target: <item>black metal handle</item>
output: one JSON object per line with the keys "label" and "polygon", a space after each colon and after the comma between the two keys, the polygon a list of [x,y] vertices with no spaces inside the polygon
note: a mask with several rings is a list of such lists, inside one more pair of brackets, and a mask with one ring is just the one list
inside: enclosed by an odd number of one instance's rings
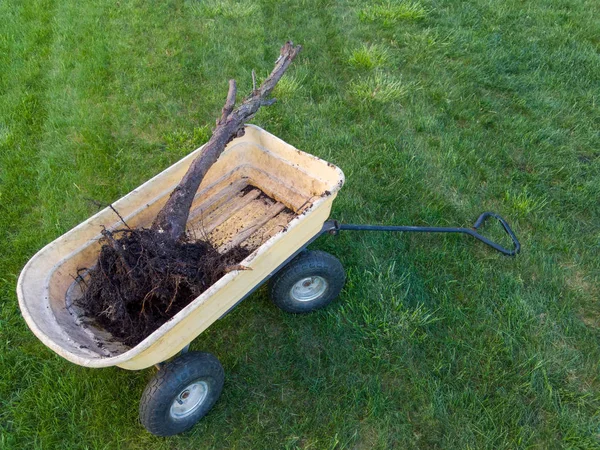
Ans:
{"label": "black metal handle", "polygon": [[521,245],[519,241],[511,228],[504,218],[497,214],[492,212],[485,212],[479,216],[479,217],[473,226],[473,230],[477,230],[491,217],[495,218],[501,223],[505,231],[511,239],[514,245],[513,250],[509,250],[490,240],[475,231],[472,235],[473,236],[502,253],[508,256],[514,256],[520,252]]}
{"label": "black metal handle", "polygon": [[[361,225],[349,224],[341,224],[334,220],[329,220],[324,223],[321,233],[327,232],[336,235],[340,230],[363,231],[380,231],[403,232],[447,233],[461,233],[468,234],[481,241],[503,254],[509,256],[515,256],[520,250],[521,246],[515,234],[508,224],[502,217],[495,213],[491,212],[483,212],[479,217],[472,228],[442,227],[402,226]],[[513,250],[509,250],[494,242],[477,232],[477,230],[491,217],[497,219],[502,225],[505,231],[511,239],[514,245]]]}

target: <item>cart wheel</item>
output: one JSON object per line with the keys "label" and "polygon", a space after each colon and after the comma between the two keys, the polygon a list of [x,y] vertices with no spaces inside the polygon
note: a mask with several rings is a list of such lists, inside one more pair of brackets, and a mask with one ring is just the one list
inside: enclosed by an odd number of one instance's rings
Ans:
{"label": "cart wheel", "polygon": [[345,283],[345,273],[341,262],[331,254],[321,251],[305,251],[295,258],[277,273],[270,281],[269,290],[272,301],[282,310],[293,313],[307,313],[325,307],[338,296]]}
{"label": "cart wheel", "polygon": [[142,395],[139,412],[141,422],[150,433],[160,436],[168,436],[177,434],[187,430],[208,413],[219,397],[222,391],[224,382],[224,370],[216,357],[208,353],[196,352],[188,352],[163,366],[148,384]]}

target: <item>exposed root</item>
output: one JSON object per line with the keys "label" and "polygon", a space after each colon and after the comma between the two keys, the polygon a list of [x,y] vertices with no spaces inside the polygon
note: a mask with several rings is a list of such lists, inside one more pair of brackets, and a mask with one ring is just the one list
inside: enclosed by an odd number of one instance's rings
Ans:
{"label": "exposed root", "polygon": [[239,264],[250,252],[238,246],[222,255],[210,244],[203,241],[173,241],[161,233],[148,229],[125,229],[112,232],[103,230],[103,245],[96,265],[85,280],[81,280],[84,294],[76,302],[85,312],[92,319],[129,347],[137,344],[172,317],[230,270],[238,270]]}

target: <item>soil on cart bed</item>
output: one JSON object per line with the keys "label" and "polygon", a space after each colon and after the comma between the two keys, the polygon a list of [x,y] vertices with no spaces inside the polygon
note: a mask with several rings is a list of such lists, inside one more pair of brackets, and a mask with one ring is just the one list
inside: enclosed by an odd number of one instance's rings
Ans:
{"label": "soil on cart bed", "polygon": [[106,236],[96,265],[82,280],[83,296],[75,301],[86,315],[124,344],[132,348],[171,318],[224,275],[228,269],[238,264],[251,252],[247,249],[237,246],[221,255],[210,243],[200,240],[196,241],[168,243],[158,232],[148,229],[125,229],[112,233],[112,244],[108,242],[111,238]]}
{"label": "soil on cart bed", "polygon": [[[190,237],[185,241],[170,242],[159,232],[149,229],[122,229],[109,233],[105,231],[97,263],[91,270],[83,269],[77,278],[82,294],[73,301],[84,316],[111,334],[113,338],[129,347],[135,346],[175,315],[229,271],[244,268],[239,265],[248,255],[291,220],[295,214],[253,186],[246,186],[221,199],[221,205],[215,209],[202,221],[192,221],[187,236],[201,235],[203,239],[197,240]],[[202,224],[194,227],[195,222]]]}

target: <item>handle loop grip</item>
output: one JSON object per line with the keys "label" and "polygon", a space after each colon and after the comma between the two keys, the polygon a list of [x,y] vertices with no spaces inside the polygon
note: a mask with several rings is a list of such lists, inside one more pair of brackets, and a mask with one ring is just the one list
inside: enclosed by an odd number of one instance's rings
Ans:
{"label": "handle loop grip", "polygon": [[[491,212],[485,212],[479,216],[473,227],[474,232],[473,236],[502,253],[508,256],[514,256],[520,252],[521,245],[513,231],[507,222],[498,214]],[[502,225],[505,231],[511,239],[514,245],[513,250],[509,250],[492,241],[478,233],[477,231],[490,217],[498,220]]]}

